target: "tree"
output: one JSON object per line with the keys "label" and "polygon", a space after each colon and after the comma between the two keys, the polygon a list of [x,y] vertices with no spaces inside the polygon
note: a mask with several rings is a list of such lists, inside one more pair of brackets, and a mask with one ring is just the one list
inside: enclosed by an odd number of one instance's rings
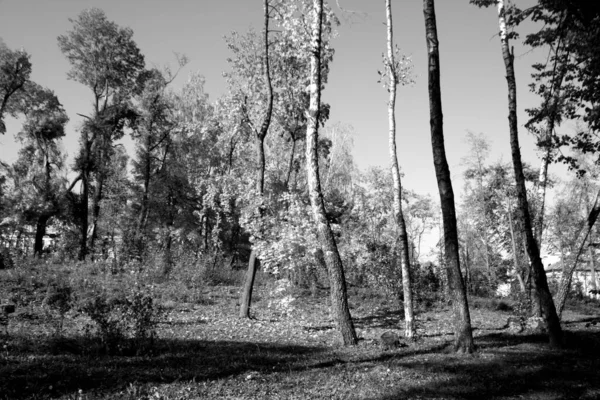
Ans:
{"label": "tree", "polygon": [[25,146],[19,155],[25,159],[16,161],[22,163],[25,168],[30,171],[32,183],[38,193],[39,206],[37,212],[36,231],[34,245],[34,254],[41,255],[43,248],[43,239],[46,233],[46,227],[49,219],[60,212],[60,198],[63,196],[61,182],[54,169],[60,170],[63,165],[63,158],[57,143],[65,134],[64,127],[68,121],[68,117],[54,93],[46,89],[36,88],[36,94],[32,96],[26,111],[26,119],[19,137]]}
{"label": "tree", "polygon": [[[141,184],[141,195],[139,199],[139,207],[135,225],[133,229],[134,247],[138,253],[141,253],[146,237],[146,229],[151,211],[150,203],[155,203],[152,198],[155,182],[163,167],[169,152],[172,148],[172,138],[177,122],[175,115],[175,96],[167,90],[171,82],[175,79],[179,72],[187,63],[187,57],[177,55],[178,70],[174,72],[167,66],[164,71],[153,69],[144,72],[140,80],[140,90],[136,96],[138,120],[132,135],[137,144],[136,157],[133,163],[135,180]],[[179,109],[180,113],[183,114],[183,110]]]}
{"label": "tree", "polygon": [[493,4],[497,5],[499,23],[501,48],[505,66],[508,89],[509,126],[511,150],[518,202],[523,231],[526,238],[527,250],[532,267],[533,277],[539,298],[542,311],[549,333],[550,346],[560,347],[562,343],[562,331],[557,313],[548,286],[546,274],[543,266],[538,245],[533,233],[532,222],[527,195],[519,142],[517,116],[517,94],[514,67],[514,56],[510,49],[509,40],[511,35],[509,34],[506,19],[507,10],[503,0],[472,0],[473,3],[479,6],[488,6]]}
{"label": "tree", "polygon": [[311,40],[310,44],[312,49],[310,60],[311,71],[309,88],[310,98],[307,123],[306,146],[307,172],[309,194],[314,222],[317,228],[319,239],[321,241],[327,267],[329,272],[331,304],[344,345],[355,345],[358,341],[348,306],[346,284],[342,262],[335,239],[328,220],[326,214],[319,174],[318,153],[317,149],[321,91],[322,84],[321,77],[321,59],[322,29],[324,13],[323,0],[313,0],[314,8],[312,18]]}
{"label": "tree", "polygon": [[[490,145],[488,139],[482,134],[477,135],[472,132],[468,132],[466,139],[470,147],[469,156],[463,158],[463,164],[468,168],[465,172],[465,186],[469,193],[467,193],[467,199],[469,199],[474,207],[470,212],[474,218],[477,213],[476,222],[477,227],[474,232],[479,238],[484,248],[484,260],[486,267],[490,286],[495,283],[495,273],[492,263],[492,249],[490,248],[491,236],[490,231],[494,225],[491,220],[492,215],[490,205],[491,196],[489,196],[488,188],[484,188],[484,181],[485,177],[488,172],[484,165],[489,154]],[[474,180],[474,187],[469,183]]]}
{"label": "tree", "polygon": [[584,255],[586,244],[590,249],[593,244],[591,240],[594,226],[600,212],[600,192],[595,182],[598,177],[598,172],[596,167],[588,163],[580,154],[577,158],[578,165],[588,171],[584,176],[574,178],[572,182],[569,182],[564,191],[564,195],[557,200],[550,230],[553,247],[560,252],[563,268],[558,290],[555,299],[558,317],[561,318],[571,287],[572,277]]}
{"label": "tree", "polygon": [[[536,71],[534,77],[539,84],[532,86],[544,100],[539,108],[530,110],[533,119],[529,122],[535,123],[546,120],[551,123],[553,118],[558,122],[564,117],[583,120],[594,131],[600,129],[600,110],[598,106],[600,99],[597,89],[600,74],[599,59],[599,49],[600,29],[597,24],[600,17],[600,7],[596,3],[583,0],[539,0],[537,5],[517,14],[518,20],[530,17],[535,22],[541,22],[543,28],[526,36],[525,43],[533,47],[550,46],[550,53],[547,64],[534,64]],[[560,139],[553,144],[570,144],[590,150],[597,147],[590,138],[582,131],[567,141]],[[562,89],[563,94],[557,97]],[[562,158],[565,162],[571,160]],[[554,132],[548,132],[551,136]]]}
{"label": "tree", "polygon": [[455,349],[460,352],[470,353],[474,351],[474,347],[469,309],[463,279],[460,268],[459,249],[456,215],[453,192],[450,174],[445,152],[443,129],[443,119],[441,97],[439,55],[439,46],[434,5],[434,0],[423,0],[428,56],[428,72],[431,137],[434,163],[442,210],[445,260],[449,286],[451,291],[454,315]]}
{"label": "tree", "polygon": [[[79,259],[85,259],[88,252],[88,203],[91,189],[93,189],[92,231],[89,246],[93,248],[103,192],[103,188],[112,154],[112,143],[123,135],[123,129],[126,123],[135,119],[136,115],[127,102],[138,85],[138,78],[144,67],[144,58],[133,39],[133,31],[128,28],[121,28],[115,23],[107,20],[105,13],[101,10],[93,8],[82,12],[76,20],[69,19],[74,28],[66,34],[58,37],[59,47],[72,66],[67,77],[87,86],[93,93],[93,113],[88,116],[83,116],[85,120],[81,131],[80,150],[75,162],[75,168],[79,175],[71,185],[72,188],[77,181],[81,181],[82,190],[79,219],[80,231],[80,244]],[[92,188],[92,178],[95,184]]]}
{"label": "tree", "polygon": [[62,106],[53,92],[30,82],[27,95],[23,98],[20,106],[25,115],[25,121],[17,137],[22,146],[18,153],[18,157],[12,166],[4,166],[7,176],[11,178],[12,188],[8,196],[13,220],[22,225],[34,226],[35,232],[33,251],[35,256],[41,256],[43,249],[43,241],[49,220],[59,214],[63,208],[64,184],[61,174],[64,166],[64,157],[60,150],[58,142],[64,135],[64,127],[68,119]]}
{"label": "tree", "polygon": [[9,49],[0,38],[0,134],[6,133],[6,127],[4,121],[4,115],[7,114],[14,116],[21,110],[20,100],[26,95],[27,89],[30,82],[29,78],[32,70],[32,66],[29,54],[24,50],[20,50],[14,51]]}
{"label": "tree", "polygon": [[410,338],[414,337],[415,331],[412,296],[412,289],[408,238],[405,219],[402,208],[402,186],[396,146],[396,130],[395,109],[397,85],[410,83],[410,79],[407,75],[410,65],[402,55],[398,54],[400,59],[396,59],[396,53],[400,53],[393,46],[393,26],[391,0],[386,0],[387,32],[387,51],[386,66],[387,70],[389,99],[388,104],[389,134],[389,146],[393,184],[394,199],[393,203],[395,218],[398,230],[398,240],[402,273],[405,322],[405,337]]}
{"label": "tree", "polygon": [[[269,0],[263,0],[264,16],[263,39],[264,53],[262,61],[264,70],[264,82],[267,94],[265,112],[258,129],[252,123],[248,114],[246,112],[246,121],[253,129],[256,139],[257,162],[256,181],[256,195],[260,197],[264,196],[265,176],[265,153],[264,144],[271,122],[274,98],[270,67],[269,50],[269,23],[270,15]],[[252,250],[246,275],[240,305],[239,318],[250,318],[250,308],[253,288],[257,267],[256,251]],[[259,213],[263,212],[259,208]]]}

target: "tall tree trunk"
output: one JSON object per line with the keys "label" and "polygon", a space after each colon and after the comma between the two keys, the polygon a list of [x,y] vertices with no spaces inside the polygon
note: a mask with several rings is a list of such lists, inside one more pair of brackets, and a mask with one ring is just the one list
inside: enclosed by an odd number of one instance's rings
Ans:
{"label": "tall tree trunk", "polygon": [[586,226],[582,228],[578,235],[573,248],[575,251],[575,255],[569,267],[564,268],[556,299],[558,314],[558,318],[560,318],[564,309],[569,292],[573,275],[578,265],[579,260],[590,235],[594,225],[600,212],[600,190],[596,196],[594,203],[589,213]]}
{"label": "tall tree trunk", "polygon": [[327,219],[319,175],[318,154],[317,148],[318,138],[318,125],[320,109],[321,85],[321,51],[323,12],[323,0],[313,0],[314,8],[314,19],[312,28],[310,66],[310,100],[307,121],[306,148],[307,175],[309,194],[314,221],[316,225],[320,242],[323,250],[329,274],[331,303],[338,328],[341,334],[344,345],[354,345],[358,342],[348,305],[346,283],[341,259],[333,233]]}
{"label": "tall tree trunk", "polygon": [[515,276],[517,277],[520,287],[522,293],[526,293],[526,286],[520,271],[520,267],[519,263],[517,247],[516,242],[515,231],[512,216],[510,197],[508,199],[508,209],[509,225],[511,237],[511,241],[513,256],[513,263],[515,272]]}
{"label": "tall tree trunk", "polygon": [[[563,67],[558,77],[551,88],[549,98],[546,99],[546,105],[549,109],[547,119],[547,123],[543,141],[544,141],[545,150],[542,158],[538,180],[537,196],[539,204],[538,217],[535,222],[534,231],[540,253],[542,252],[544,217],[545,219],[545,204],[548,180],[548,172],[550,160],[552,156],[552,146],[550,142],[553,136],[558,114],[558,108],[560,101],[560,92],[563,80],[567,69]],[[540,297],[536,289],[533,294],[532,299],[532,313],[534,317],[542,317],[542,310]],[[555,71],[557,66],[555,62]]]}
{"label": "tall tree trunk", "polygon": [[[596,277],[596,272],[595,253],[593,247],[590,245],[588,248],[590,263],[590,270],[591,290],[595,292],[596,291],[598,290],[597,278]],[[590,234],[590,241],[589,239],[590,244],[594,243]]]}
{"label": "tall tree trunk", "polygon": [[441,203],[444,235],[445,259],[454,313],[455,351],[470,353],[474,351],[474,347],[469,309],[463,279],[460,268],[459,251],[459,246],[454,198],[449,168],[446,157],[443,130],[443,118],[441,97],[440,78],[439,46],[434,5],[434,0],[423,0],[427,44],[428,56],[428,70],[431,137],[434,163]]}
{"label": "tall tree trunk", "polygon": [[46,214],[41,214],[43,215],[39,216],[36,224],[36,231],[34,245],[34,255],[38,256],[42,256],[43,248],[44,244],[43,239],[46,233],[47,220],[49,220],[50,216]]}
{"label": "tall tree trunk", "polygon": [[470,256],[468,242],[467,242],[465,246],[465,264],[464,262],[465,270],[465,288],[467,295],[470,293],[471,279]]}
{"label": "tall tree trunk", "polygon": [[[257,182],[256,181],[258,196],[262,197],[264,193],[265,169],[265,159],[264,142],[271,122],[274,98],[270,72],[269,53],[269,42],[268,38],[269,28],[269,0],[263,0],[264,12],[264,23],[263,36],[265,48],[264,61],[265,78],[267,89],[267,110],[259,132],[256,133],[257,139],[257,155],[258,159]],[[240,307],[239,318],[250,318],[251,299],[257,268],[257,256],[254,247],[251,252],[248,268],[245,277],[244,287],[240,303]],[[262,216],[262,208],[258,211]]]}
{"label": "tall tree trunk", "polygon": [[534,237],[528,203],[519,143],[517,119],[517,109],[516,82],[514,70],[514,56],[510,50],[505,18],[504,0],[498,0],[497,2],[502,53],[505,65],[508,88],[509,122],[511,151],[515,176],[518,201],[527,245],[527,250],[532,266],[533,277],[540,299],[543,316],[548,328],[550,345],[559,348],[562,344],[562,331],[557,313],[548,286],[546,275],[539,251],[538,245]]}
{"label": "tall tree trunk", "polygon": [[[98,227],[100,212],[100,203],[103,197],[104,173],[100,172],[98,175],[93,197],[92,218],[92,229],[90,237],[90,242],[89,246],[92,252],[94,252],[95,242],[97,238],[98,232]],[[94,256],[94,253],[92,253],[92,260]]]}
{"label": "tall tree trunk", "polygon": [[[559,56],[563,35],[561,34],[555,47],[551,51],[555,51],[555,56],[554,69],[553,73],[556,78],[553,81],[549,93],[544,102],[544,113],[546,116],[546,127],[542,142],[545,149],[542,159],[538,181],[538,188],[539,214],[535,224],[535,235],[540,251],[542,247],[542,243],[546,196],[549,164],[552,157],[552,145],[551,141],[554,136],[554,131],[559,115],[559,108],[561,101],[561,89],[567,70],[564,65],[560,65]],[[561,71],[556,76],[558,67]]]}
{"label": "tall tree trunk", "polygon": [[143,231],[144,231],[148,215],[149,207],[148,208],[149,198],[149,192],[151,176],[151,156],[150,151],[151,143],[150,134],[148,134],[146,141],[146,153],[144,157],[144,163],[143,190],[140,211],[138,218],[138,222],[136,232],[136,238],[139,238]]}
{"label": "tall tree trunk", "polygon": [[87,245],[88,221],[89,193],[89,172],[86,165],[82,171],[81,186],[82,184],[81,202],[78,208],[78,215],[80,224],[80,242],[78,258],[81,261],[85,260],[88,252]]}
{"label": "tall tree trunk", "polygon": [[404,328],[406,338],[414,338],[415,332],[412,293],[411,272],[410,267],[408,237],[406,227],[402,206],[402,189],[396,144],[396,127],[395,114],[396,94],[398,82],[397,75],[398,71],[395,70],[394,50],[393,41],[393,25],[391,5],[391,0],[386,0],[388,65],[389,83],[388,89],[389,95],[388,108],[389,130],[389,146],[393,184],[394,197],[393,202],[394,214],[399,236],[398,238],[400,254],[400,262],[402,273],[402,278],[404,303],[405,324]]}
{"label": "tall tree trunk", "polygon": [[294,135],[292,135],[292,145],[290,151],[289,159],[288,163],[288,167],[284,184],[284,186],[288,191],[289,189],[289,184],[291,177],[292,172],[293,170],[295,153],[296,145],[296,139]]}
{"label": "tall tree trunk", "polygon": [[[551,150],[549,146],[545,150],[544,154],[542,158],[538,180],[537,194],[539,203],[538,217],[535,224],[535,235],[540,251],[542,247],[543,230],[545,207],[545,202],[547,187],[547,182],[549,162],[551,155]],[[548,125],[551,124],[549,120]],[[552,121],[552,128],[554,124]],[[547,136],[546,140],[549,140]]]}

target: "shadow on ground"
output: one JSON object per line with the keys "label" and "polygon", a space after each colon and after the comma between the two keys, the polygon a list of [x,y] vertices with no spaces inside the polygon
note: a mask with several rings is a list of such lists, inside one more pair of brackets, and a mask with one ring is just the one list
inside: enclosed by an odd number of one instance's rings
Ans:
{"label": "shadow on ground", "polygon": [[[493,334],[477,337],[478,352],[470,357],[453,354],[449,341],[427,341],[397,350],[383,351],[377,348],[360,348],[332,349],[320,347],[218,341],[172,340],[158,341],[152,354],[143,356],[93,356],[82,354],[72,341],[35,346],[35,352],[23,350],[17,355],[0,355],[0,399],[52,398],[82,391],[115,398],[133,382],[155,386],[177,382],[202,382],[216,381],[239,385],[247,374],[258,372],[262,378],[260,385],[274,388],[282,397],[302,395],[304,390],[313,390],[326,381],[329,388],[338,385],[338,392],[329,393],[325,387],[320,393],[321,398],[400,399],[408,398],[463,399],[511,399],[522,398],[545,399],[600,399],[600,332],[596,331],[567,332],[567,348],[559,351],[548,349],[545,336]],[[350,384],[363,389],[361,393],[349,391]]]}
{"label": "shadow on ground", "polygon": [[[0,355],[0,399],[18,399],[55,397],[80,391],[110,393],[125,389],[129,383],[135,382],[141,384],[150,383],[154,384],[169,383],[177,381],[211,381],[241,374],[247,371],[266,371],[270,372],[293,365],[307,358],[314,357],[325,349],[316,347],[219,341],[175,340],[158,340],[151,353],[143,356],[118,356],[88,355],[82,354],[81,340],[70,339],[33,338],[38,341],[34,352],[21,351],[18,355]],[[49,343],[40,343],[45,340]]]}
{"label": "shadow on ground", "polygon": [[384,395],[369,397],[374,400],[387,400],[403,398],[470,399],[596,399],[600,398],[600,332],[566,332],[566,349],[558,351],[549,349],[545,345],[547,337],[538,335],[522,336],[502,334],[492,334],[477,339],[479,353],[468,357],[452,356],[419,360],[398,359],[388,363],[393,367],[410,370],[416,373],[431,376],[432,379],[414,380],[407,385]]}

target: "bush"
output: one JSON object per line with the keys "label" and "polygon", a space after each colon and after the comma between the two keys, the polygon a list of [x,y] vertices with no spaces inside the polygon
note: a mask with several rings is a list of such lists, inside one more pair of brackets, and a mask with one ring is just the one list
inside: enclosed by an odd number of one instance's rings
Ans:
{"label": "bush", "polygon": [[42,305],[48,313],[48,318],[54,323],[57,336],[61,334],[66,313],[71,310],[74,300],[72,287],[66,282],[61,281],[57,282],[52,282],[47,286],[46,295],[42,303]]}
{"label": "bush", "polygon": [[515,311],[519,312],[519,308],[518,301],[516,306],[511,305],[508,301],[492,298],[473,297],[469,299],[469,305],[475,309],[486,309],[492,311],[510,312]]}
{"label": "bush", "polygon": [[136,285],[128,293],[118,292],[112,294],[105,292],[98,293],[88,299],[81,305],[80,310],[90,318],[95,325],[97,338],[101,341],[105,352],[109,354],[123,354],[132,352],[138,354],[146,352],[152,348],[158,324],[164,313],[164,309],[155,303],[148,287]]}
{"label": "bush", "polygon": [[14,268],[14,264],[13,259],[8,249],[4,247],[0,250],[0,270],[5,269],[10,269]]}

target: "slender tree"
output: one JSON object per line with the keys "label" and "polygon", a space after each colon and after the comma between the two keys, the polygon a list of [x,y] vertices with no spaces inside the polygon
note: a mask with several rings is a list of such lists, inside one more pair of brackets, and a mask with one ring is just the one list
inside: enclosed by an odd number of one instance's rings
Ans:
{"label": "slender tree", "polygon": [[521,226],[526,240],[526,247],[531,263],[533,279],[539,296],[542,313],[548,328],[550,344],[554,347],[560,347],[562,343],[562,331],[556,309],[549,290],[546,275],[540,255],[538,244],[535,238],[529,208],[519,142],[517,116],[517,96],[516,81],[514,69],[514,56],[510,49],[509,40],[509,33],[507,28],[506,17],[507,10],[505,6],[504,0],[471,1],[480,6],[488,6],[496,3],[498,13],[501,48],[505,66],[508,89],[508,97],[510,142],[520,218],[522,222]]}
{"label": "slender tree", "polygon": [[403,300],[405,319],[405,335],[408,339],[414,337],[415,332],[412,293],[411,273],[410,266],[408,238],[405,220],[402,205],[402,188],[400,172],[397,154],[396,139],[396,124],[395,113],[396,95],[398,83],[402,83],[401,68],[401,63],[396,64],[393,41],[393,22],[391,4],[391,0],[386,0],[387,32],[387,60],[388,88],[389,95],[388,106],[389,136],[389,147],[393,185],[393,204],[395,220],[397,225],[398,235],[400,262],[402,272],[403,294]]}
{"label": "slender tree", "polygon": [[[600,191],[597,191],[594,201],[590,207],[589,202],[589,181],[583,183],[584,197],[588,203],[587,208],[587,217],[582,225],[578,229],[576,234],[570,244],[569,256],[564,258],[563,269],[558,292],[555,297],[557,311],[559,319],[561,318],[571,286],[572,278],[574,273],[577,268],[585,250],[586,245],[590,245],[594,226],[600,213]],[[571,215],[569,220],[573,219]],[[560,228],[564,229],[564,226]]]}
{"label": "slender tree", "polygon": [[455,348],[458,352],[470,353],[474,351],[474,347],[469,309],[463,279],[460,268],[459,246],[454,198],[449,168],[446,157],[443,130],[443,120],[441,96],[440,77],[439,46],[434,5],[434,0],[423,0],[428,56],[428,72],[431,137],[434,163],[439,192],[442,211],[445,261],[452,300],[454,314]]}
{"label": "slender tree", "polygon": [[334,236],[327,218],[319,175],[318,152],[317,146],[318,140],[318,128],[321,93],[321,37],[323,18],[323,0],[313,0],[314,10],[311,33],[311,44],[312,50],[310,60],[310,82],[309,86],[310,98],[308,113],[306,144],[307,174],[309,194],[314,221],[317,227],[318,235],[321,242],[329,274],[331,303],[338,327],[345,345],[354,345],[358,342],[347,301],[347,291],[342,262]]}
{"label": "slender tree", "polygon": [[[257,157],[256,193],[259,197],[263,197],[264,193],[265,173],[265,148],[264,144],[271,122],[273,110],[274,97],[271,79],[269,52],[269,30],[270,8],[268,0],[263,0],[264,14],[263,41],[265,50],[263,59],[265,84],[267,93],[266,110],[261,124],[258,130],[255,129]],[[252,249],[247,271],[245,277],[240,306],[239,318],[250,318],[250,310],[252,294],[257,267],[257,255],[255,249]],[[258,210],[259,214],[263,211]]]}

